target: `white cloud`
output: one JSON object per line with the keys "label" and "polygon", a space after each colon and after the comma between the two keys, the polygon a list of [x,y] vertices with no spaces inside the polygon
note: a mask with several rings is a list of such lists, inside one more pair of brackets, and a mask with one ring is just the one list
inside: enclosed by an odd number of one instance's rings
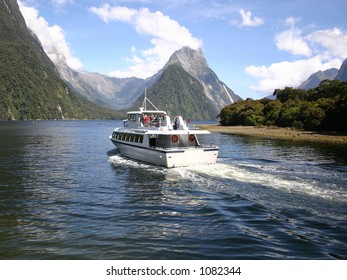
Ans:
{"label": "white cloud", "polygon": [[312,55],[312,52],[307,42],[301,36],[301,32],[299,29],[295,28],[289,28],[291,29],[285,31],[278,34],[275,38],[276,45],[278,49],[286,51],[295,55],[301,55],[306,56],[308,57]]}
{"label": "white cloud", "polygon": [[294,26],[299,20],[296,18],[287,18],[286,23],[290,28],[280,33],[275,36],[275,43],[278,49],[289,53],[296,56],[300,55],[307,57],[303,59],[295,59],[292,61],[285,61],[274,63],[269,66],[259,66],[251,65],[245,68],[245,72],[259,80],[257,85],[253,86],[252,89],[264,93],[272,93],[277,88],[283,88],[287,86],[297,87],[312,74],[320,70],[323,71],[332,68],[340,68],[342,61],[347,58],[347,33],[337,28],[314,31],[304,36],[299,28]]}
{"label": "white cloud", "polygon": [[247,26],[251,27],[258,26],[264,24],[264,20],[258,17],[253,17],[251,11],[246,11],[242,9],[239,12],[242,18],[241,26]]}
{"label": "white cloud", "polygon": [[[94,7],[90,8],[91,12],[97,15],[104,21],[108,23],[112,21],[118,21],[131,24],[137,33],[151,37],[150,41],[153,45],[153,47],[145,50],[139,51],[137,55],[133,54],[132,58],[129,59],[134,65],[125,70],[112,71],[109,75],[120,77],[128,77],[133,76],[146,78],[154,74],[163,67],[173,52],[185,46],[188,46],[194,49],[200,48],[202,44],[201,40],[192,36],[189,30],[174,20],[160,12],[151,12],[148,8],[136,9],[132,9],[121,6],[116,6],[112,7],[106,4],[99,7]],[[131,49],[133,53],[136,49],[133,45]]]}
{"label": "white cloud", "polygon": [[319,70],[323,71],[332,68],[339,68],[341,65],[341,60],[337,58],[324,62],[321,56],[317,55],[308,59],[297,60],[292,62],[286,61],[271,64],[270,66],[255,66],[253,65],[246,67],[245,72],[260,80],[258,84],[252,87],[253,90],[260,92],[268,93],[272,93],[275,89],[279,88],[290,87],[297,87],[312,74]]}
{"label": "white cloud", "polygon": [[289,17],[285,20],[285,24],[289,26],[290,27],[294,27],[296,23],[300,22],[301,19],[297,17]]}
{"label": "white cloud", "polygon": [[90,10],[93,13],[97,15],[104,21],[107,23],[111,21],[117,21],[126,22],[130,23],[133,17],[137,14],[137,10],[126,7],[118,6],[112,7],[108,4],[105,4],[98,8],[96,7],[91,7]]}
{"label": "white cloud", "polygon": [[347,56],[347,33],[345,33],[341,30],[338,28],[332,28],[334,29],[320,30],[316,31],[308,35],[306,38],[309,42],[313,43],[325,49],[328,55],[337,56],[342,58],[346,58]]}
{"label": "white cloud", "polygon": [[67,4],[72,3],[72,0],[52,0],[53,4],[58,7],[61,7]]}
{"label": "white cloud", "polygon": [[40,41],[46,53],[54,63],[55,63],[61,60],[65,61],[69,67],[76,70],[82,68],[82,63],[78,58],[74,57],[72,53],[66,40],[65,35],[61,27],[57,25],[49,26],[49,24],[43,17],[39,16],[38,10],[32,7],[25,6],[22,2],[18,1],[19,6],[28,27],[30,29],[36,34]]}

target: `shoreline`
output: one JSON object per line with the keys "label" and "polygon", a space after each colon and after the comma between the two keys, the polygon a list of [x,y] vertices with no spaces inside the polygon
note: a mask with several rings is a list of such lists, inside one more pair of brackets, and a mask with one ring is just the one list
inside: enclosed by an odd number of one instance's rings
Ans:
{"label": "shoreline", "polygon": [[201,124],[197,126],[201,129],[208,130],[211,132],[216,132],[229,134],[253,136],[267,138],[287,140],[298,141],[304,141],[325,143],[340,144],[347,144],[347,135],[330,132],[324,132],[306,131],[298,130],[290,128],[268,127],[264,126],[257,127],[253,126],[222,126],[218,124],[213,125]]}

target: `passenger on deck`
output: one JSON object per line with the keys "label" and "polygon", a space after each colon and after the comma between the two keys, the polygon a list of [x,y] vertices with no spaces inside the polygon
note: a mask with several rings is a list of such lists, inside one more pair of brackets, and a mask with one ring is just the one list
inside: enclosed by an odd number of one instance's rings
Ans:
{"label": "passenger on deck", "polygon": [[143,116],[143,120],[144,126],[148,126],[149,119],[147,115],[145,113]]}
{"label": "passenger on deck", "polygon": [[178,119],[177,115],[174,119],[174,125],[173,126],[174,130],[177,130],[178,128]]}
{"label": "passenger on deck", "polygon": [[156,126],[157,124],[156,117],[152,114],[154,113],[152,113],[149,118],[150,122],[150,126]]}

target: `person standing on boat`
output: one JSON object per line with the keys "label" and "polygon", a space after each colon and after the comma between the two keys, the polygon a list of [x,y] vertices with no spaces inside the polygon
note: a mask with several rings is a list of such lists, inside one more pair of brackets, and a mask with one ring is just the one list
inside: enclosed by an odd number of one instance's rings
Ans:
{"label": "person standing on boat", "polygon": [[177,115],[174,119],[174,126],[173,124],[174,130],[176,130],[178,129],[178,117]]}
{"label": "person standing on boat", "polygon": [[147,126],[148,126],[149,119],[147,115],[145,114],[144,113],[143,119],[144,125]]}

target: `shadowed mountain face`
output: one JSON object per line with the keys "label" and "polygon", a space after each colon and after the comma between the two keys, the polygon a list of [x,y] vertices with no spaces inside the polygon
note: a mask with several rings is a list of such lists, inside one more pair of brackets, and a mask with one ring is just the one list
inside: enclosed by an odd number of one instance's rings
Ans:
{"label": "shadowed mountain face", "polygon": [[335,79],[342,81],[347,81],[347,59],[345,59]]}
{"label": "shadowed mountain face", "polygon": [[55,67],[44,51],[38,39],[28,30],[23,17],[15,0],[2,0],[0,3],[0,107],[0,119],[53,119],[76,118],[100,118],[108,114],[107,110],[96,108],[95,104],[88,101],[72,91],[60,77]]}
{"label": "shadowed mountain face", "polygon": [[[197,79],[186,72],[183,68],[176,64],[172,64],[165,68],[165,69],[161,76],[147,92],[147,96],[156,107],[167,112],[168,114],[173,115],[179,114],[188,119],[210,119],[216,119],[219,113],[214,104],[204,93],[203,87]],[[141,107],[144,96],[142,94],[133,107],[134,110]]]}
{"label": "shadowed mountain face", "polygon": [[[217,75],[209,68],[203,53],[200,49],[196,50],[184,47],[173,54],[163,69],[148,79],[130,78],[115,78],[97,73],[84,72],[78,72],[69,68],[63,60],[58,63],[57,67],[62,77],[79,93],[95,103],[118,109],[125,109],[133,106],[136,101],[144,92],[145,88],[150,89],[160,78],[170,65],[174,64],[183,69],[185,71],[181,74],[194,77],[202,87],[202,92],[207,98],[202,98],[212,106],[213,115],[227,104],[229,104],[241,99],[234,92],[218,79]],[[177,92],[181,90],[177,86],[181,83],[177,83],[175,87]],[[166,91],[166,92],[162,89],[162,94],[173,94]],[[179,103],[172,106],[186,106]],[[175,100],[180,103],[180,98]]]}
{"label": "shadowed mountain face", "polygon": [[178,51],[173,54],[164,68],[164,69],[170,65],[175,64],[179,65],[188,73],[199,81],[203,88],[205,94],[214,104],[218,111],[222,108],[227,105],[242,99],[237,95],[229,88],[222,82],[219,79],[213,70],[209,67],[205,57],[201,49],[197,50],[194,50],[188,47],[185,47]]}
{"label": "shadowed mountain face", "polygon": [[301,84],[298,88],[307,90],[308,89],[314,88],[318,86],[324,79],[333,80],[336,76],[338,72],[338,69],[334,68],[332,68],[324,71],[319,71],[313,74],[305,81]]}
{"label": "shadowed mountain face", "polygon": [[305,81],[297,88],[308,90],[307,89],[315,88],[324,80],[334,80],[347,81],[347,58],[342,64],[340,68],[340,69],[333,68],[323,71],[319,71],[313,74]]}
{"label": "shadowed mountain face", "polygon": [[100,109],[96,104],[116,109],[124,109],[132,107],[147,88],[148,93],[160,96],[160,101],[165,100],[164,108],[197,119],[215,119],[221,109],[226,105],[241,99],[219,79],[212,69],[210,69],[201,49],[195,50],[185,47],[175,52],[162,70],[148,79],[130,78],[115,78],[95,73],[74,71],[66,65],[64,57],[58,56],[60,60],[53,63],[45,53],[38,39],[27,27],[23,17],[15,0],[2,0],[0,4],[1,17],[0,42],[0,67],[1,74],[0,97],[0,119],[53,119],[76,118],[101,118],[117,114],[105,108]]}

